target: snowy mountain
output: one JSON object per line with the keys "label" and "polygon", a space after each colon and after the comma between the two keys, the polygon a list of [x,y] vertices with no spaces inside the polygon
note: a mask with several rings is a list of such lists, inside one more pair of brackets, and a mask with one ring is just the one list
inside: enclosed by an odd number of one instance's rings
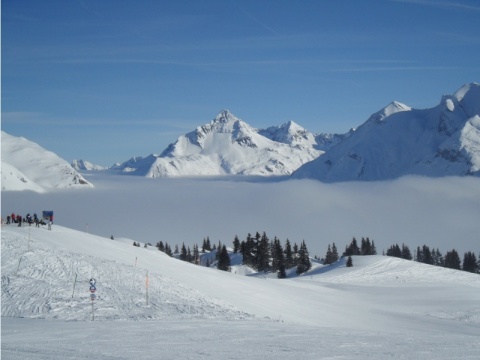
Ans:
{"label": "snowy mountain", "polygon": [[101,170],[105,170],[106,168],[102,166],[93,164],[90,162],[83,160],[73,160],[71,164],[71,165],[75,170],[80,171],[86,171]]}
{"label": "snowy mountain", "polygon": [[472,83],[464,86],[452,95],[443,96],[440,104],[434,108],[420,110],[411,108],[395,101],[373,115],[362,125],[319,158],[299,168],[292,176],[296,178],[313,178],[328,182],[360,180],[380,180],[397,178],[408,174],[429,176],[468,175],[480,176],[480,84]]}
{"label": "snowy mountain", "polygon": [[480,322],[480,275],[422,264],[396,258],[377,256],[353,257],[353,267],[346,267],[344,258],[330,266],[317,266],[305,275],[282,280],[267,276],[244,276],[195,265],[171,258],[151,246],[134,247],[129,239],[111,239],[69,229],[55,224],[51,229],[6,225],[2,226],[2,356],[11,359],[120,358],[131,359],[184,358],[225,359],[257,358],[274,359],[317,359],[319,354],[335,357],[381,359],[392,356],[402,359],[427,358],[436,359],[475,358],[480,350],[479,334]]}
{"label": "snowy mountain", "polygon": [[144,158],[133,158],[124,163],[113,168],[122,172],[150,177],[208,175],[228,175],[232,174],[251,175],[288,175],[303,164],[314,159],[324,152],[317,148],[315,136],[293,122],[289,122],[279,127],[273,127],[263,130],[258,130],[236,117],[225,109],[209,123],[198,127],[196,130],[179,137],[175,143],[171,144],[159,155],[150,155]]}
{"label": "snowy mountain", "polygon": [[1,182],[2,191],[10,191],[29,190],[37,192],[42,192],[54,189],[70,188],[75,187],[92,187],[92,185],[87,181],[74,169],[65,161],[52,152],[46,150],[37,144],[21,137],[15,137],[1,131],[1,142],[2,184]]}

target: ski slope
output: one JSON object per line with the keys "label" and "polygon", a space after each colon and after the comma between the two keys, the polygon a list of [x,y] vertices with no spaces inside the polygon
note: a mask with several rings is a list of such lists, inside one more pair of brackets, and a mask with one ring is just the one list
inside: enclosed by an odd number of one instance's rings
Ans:
{"label": "ski slope", "polygon": [[[2,225],[2,356],[9,359],[86,358],[94,359],[225,358],[315,358],[391,358],[473,359],[480,351],[480,276],[383,256],[353,257],[353,268],[346,268],[343,259],[329,267],[319,265],[303,276],[281,280],[266,276],[244,276],[193,265],[169,257],[150,246],[133,247],[133,240],[104,238],[53,224],[52,229]],[[97,298],[93,303],[93,323],[89,278],[96,278]],[[148,271],[148,297],[146,284]],[[55,341],[60,336],[63,342]]]}

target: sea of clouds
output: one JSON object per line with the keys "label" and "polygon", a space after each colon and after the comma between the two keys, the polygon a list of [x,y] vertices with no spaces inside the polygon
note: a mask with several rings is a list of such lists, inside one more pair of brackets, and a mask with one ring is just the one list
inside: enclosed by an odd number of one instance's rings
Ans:
{"label": "sea of clouds", "polygon": [[86,178],[95,185],[95,189],[65,190],[41,194],[30,192],[2,192],[2,218],[12,212],[23,214],[36,212],[40,215],[42,210],[53,210],[55,214],[54,223],[107,237],[114,236],[155,244],[159,241],[168,242],[171,246],[200,244],[207,235],[213,243],[231,244],[236,234],[242,240],[250,233],[265,231],[270,238],[276,236],[284,243],[287,238],[293,243],[305,240],[311,256],[324,257],[328,244],[335,242],[341,252],[354,236],[359,240],[364,236],[374,240],[379,254],[395,243],[408,245],[413,253],[416,247],[425,244],[432,248],[438,248],[443,254],[455,248],[463,259],[464,252],[473,250],[478,257],[480,250],[478,230],[478,216],[480,212],[480,182],[478,178],[447,177],[443,178],[406,177],[391,181],[326,184],[313,180],[292,180],[285,178],[270,179],[250,177],[218,178],[181,178],[153,179],[130,176],[90,174]]}

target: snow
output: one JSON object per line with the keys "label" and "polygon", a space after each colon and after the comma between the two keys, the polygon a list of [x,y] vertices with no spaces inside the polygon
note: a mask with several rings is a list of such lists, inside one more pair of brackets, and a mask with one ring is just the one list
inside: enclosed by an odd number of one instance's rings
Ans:
{"label": "snow", "polygon": [[456,176],[473,175],[480,175],[477,165],[480,161],[480,153],[476,144],[480,143],[480,133],[473,131],[469,131],[470,119],[480,115],[480,84],[472,83],[458,91],[452,96],[444,96],[439,106],[429,109],[412,109],[402,104],[394,102],[373,115],[353,133],[321,156],[297,169],[292,175],[295,178],[312,178],[327,182],[354,181],[374,181],[398,178],[407,175],[418,175],[435,177],[452,175]]}
{"label": "snow", "polygon": [[24,174],[19,170],[5,161],[2,161],[1,171],[2,173],[1,183],[1,187],[2,191],[6,190],[17,191],[29,190],[41,193],[46,191],[32,181]]}
{"label": "snow", "polygon": [[446,99],[446,105],[449,111],[453,112],[455,108],[455,105],[452,99]]}
{"label": "snow", "polygon": [[82,187],[86,188],[93,187],[84,178],[65,161],[52,152],[48,151],[37,144],[30,141],[24,138],[12,136],[2,131],[1,136],[2,174],[2,190],[30,190],[38,192],[54,189],[61,189]]}
{"label": "snow", "polygon": [[[480,350],[480,276],[464,272],[424,265],[404,260],[380,256],[353,257],[353,268],[346,268],[343,259],[331,266],[317,267],[308,274],[283,280],[266,277],[255,277],[233,274],[185,263],[169,257],[152,247],[134,247],[128,243],[73,230],[55,224],[51,229],[6,225],[2,226],[2,357],[10,359],[54,359],[77,358],[106,359],[200,358],[217,359],[263,358],[268,359],[366,358],[431,359],[475,358]],[[91,277],[96,278],[97,298],[94,302],[94,322],[88,282]],[[148,303],[145,282],[147,271],[149,276]],[[74,290],[73,286],[76,275],[78,281]]]}
{"label": "snow", "polygon": [[106,168],[102,166],[94,164],[90,163],[92,162],[87,161],[80,159],[82,160],[73,160],[71,164],[71,165],[75,170],[80,171],[84,171],[101,170],[105,170]]}
{"label": "snow", "polygon": [[286,123],[280,127],[272,127],[265,130],[258,130],[236,117],[227,110],[223,110],[213,120],[191,132],[179,137],[176,142],[170,145],[158,156],[151,155],[134,163],[128,161],[115,168],[126,173],[154,178],[159,177],[183,176],[248,175],[273,176],[289,175],[301,165],[318,157],[323,151],[316,149],[315,136],[293,122]]}

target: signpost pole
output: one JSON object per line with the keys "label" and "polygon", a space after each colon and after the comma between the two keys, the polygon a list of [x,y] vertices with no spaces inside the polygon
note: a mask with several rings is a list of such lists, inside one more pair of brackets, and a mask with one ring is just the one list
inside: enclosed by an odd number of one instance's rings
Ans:
{"label": "signpost pole", "polygon": [[96,280],[93,278],[91,278],[89,282],[90,286],[90,294],[92,309],[92,321],[94,321],[94,301],[96,297],[95,292],[96,292],[96,288],[95,283],[96,285]]}
{"label": "signpost pole", "polygon": [[74,283],[73,285],[72,298],[73,300],[75,288],[76,287],[77,277],[78,274],[76,272],[75,277]]}

